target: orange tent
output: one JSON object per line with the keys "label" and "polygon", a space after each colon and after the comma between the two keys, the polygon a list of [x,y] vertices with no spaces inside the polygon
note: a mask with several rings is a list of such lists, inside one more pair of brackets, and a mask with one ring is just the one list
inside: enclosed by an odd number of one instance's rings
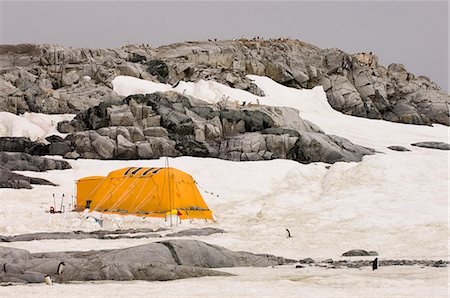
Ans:
{"label": "orange tent", "polygon": [[191,175],[174,168],[155,168],[131,167],[112,171],[107,177],[97,176],[86,177],[77,181],[77,212],[85,209],[101,212],[139,215],[144,216],[165,217],[169,214],[177,214],[180,219],[198,218],[213,219],[212,213],[204,201]]}

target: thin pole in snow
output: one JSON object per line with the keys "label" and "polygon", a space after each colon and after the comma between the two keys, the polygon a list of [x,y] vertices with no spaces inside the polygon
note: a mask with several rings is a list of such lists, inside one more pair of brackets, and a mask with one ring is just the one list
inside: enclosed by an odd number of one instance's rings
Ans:
{"label": "thin pole in snow", "polygon": [[63,194],[62,196],[60,209],[61,213],[63,208],[64,196],[66,195]]}

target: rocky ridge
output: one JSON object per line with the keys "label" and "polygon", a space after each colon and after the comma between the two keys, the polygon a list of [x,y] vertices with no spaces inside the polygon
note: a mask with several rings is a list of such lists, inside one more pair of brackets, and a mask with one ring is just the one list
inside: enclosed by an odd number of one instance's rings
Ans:
{"label": "rocky ridge", "polygon": [[304,163],[316,162],[359,161],[364,156],[375,152],[371,149],[356,145],[341,137],[325,134],[315,125],[299,117],[298,111],[292,108],[257,105],[233,106],[224,102],[213,104],[207,103],[192,97],[173,92],[158,93],[130,96],[121,101],[104,102],[79,114],[71,122],[59,122],[58,127],[59,132],[70,133],[65,141],[70,142],[71,152],[60,152],[67,158],[116,159],[149,159],[167,156],[185,156],[210,157],[236,161],[248,161],[278,159],[289,159]]}
{"label": "rocky ridge", "polygon": [[174,85],[181,81],[213,80],[260,95],[262,91],[247,78],[247,74],[267,76],[284,85],[299,88],[309,88],[322,85],[332,107],[344,113],[363,117],[415,124],[428,124],[437,123],[449,125],[449,95],[426,77],[410,74],[402,64],[391,64],[387,68],[379,64],[376,55],[369,53],[348,54],[338,49],[321,49],[301,41],[281,38],[268,40],[258,39],[247,39],[216,41],[185,42],[154,48],[144,45],[128,45],[118,49],[97,49],[69,48],[53,45],[0,45],[0,110],[18,113],[27,111],[49,113],[77,113],[107,100],[121,99],[111,88],[111,82],[116,75],[126,75]]}
{"label": "rocky ridge", "polygon": [[[42,283],[47,274],[56,282],[63,283],[73,281],[116,280],[136,280],[159,281],[205,276],[230,275],[226,273],[210,269],[213,268],[236,267],[254,266],[261,267],[288,264],[296,261],[265,254],[254,254],[247,252],[237,252],[221,247],[194,240],[167,240],[121,249],[81,251],[75,252],[67,252],[31,253],[25,250],[0,246],[0,261],[3,265],[0,269],[0,283]],[[61,262],[65,262],[63,270],[58,274],[58,267]]]}

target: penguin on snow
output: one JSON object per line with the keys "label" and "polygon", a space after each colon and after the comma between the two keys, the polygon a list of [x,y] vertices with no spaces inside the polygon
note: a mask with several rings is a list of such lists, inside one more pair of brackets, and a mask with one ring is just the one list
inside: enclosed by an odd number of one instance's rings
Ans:
{"label": "penguin on snow", "polygon": [[372,263],[372,269],[374,270],[378,269],[379,264],[378,262],[378,258],[375,258]]}
{"label": "penguin on snow", "polygon": [[51,286],[52,285],[52,281],[50,276],[48,275],[46,275],[44,279],[44,280],[46,284]]}

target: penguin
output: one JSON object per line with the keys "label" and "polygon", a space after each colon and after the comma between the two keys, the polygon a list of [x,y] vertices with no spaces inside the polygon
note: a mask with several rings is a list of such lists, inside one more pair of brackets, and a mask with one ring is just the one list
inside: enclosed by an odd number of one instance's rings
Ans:
{"label": "penguin", "polygon": [[289,229],[286,228],[286,230],[288,234],[287,238],[292,238],[291,234],[289,230]]}
{"label": "penguin", "polygon": [[65,266],[65,263],[64,262],[60,262],[57,268],[56,274],[59,275],[61,275]]}
{"label": "penguin", "polygon": [[378,258],[375,258],[372,263],[372,269],[374,270],[378,269],[378,264],[379,266],[378,262]]}
{"label": "penguin", "polygon": [[6,263],[3,263],[3,270],[5,274],[6,272]]}
{"label": "penguin", "polygon": [[53,284],[50,276],[48,275],[46,275],[44,279],[45,283],[50,286]]}

